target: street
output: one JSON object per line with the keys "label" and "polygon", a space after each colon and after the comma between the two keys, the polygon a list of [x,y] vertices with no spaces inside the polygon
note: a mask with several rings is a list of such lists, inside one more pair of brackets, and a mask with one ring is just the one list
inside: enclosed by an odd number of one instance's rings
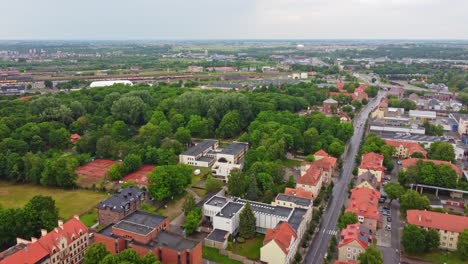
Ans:
{"label": "street", "polygon": [[368,103],[359,114],[355,116],[354,124],[355,130],[353,135],[349,142],[348,147],[342,157],[343,165],[340,177],[336,182],[333,189],[333,196],[322,216],[320,223],[319,230],[316,234],[309,250],[304,259],[304,263],[311,263],[318,264],[323,263],[332,234],[338,233],[337,222],[346,197],[348,194],[348,185],[352,177],[352,172],[355,162],[355,158],[358,153],[359,148],[365,127],[365,123],[369,114],[379,103],[385,92],[380,91],[377,97]]}

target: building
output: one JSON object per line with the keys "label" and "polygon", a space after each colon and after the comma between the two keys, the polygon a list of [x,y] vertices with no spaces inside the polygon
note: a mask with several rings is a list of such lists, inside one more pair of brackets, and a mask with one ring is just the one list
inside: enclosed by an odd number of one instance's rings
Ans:
{"label": "building", "polygon": [[354,188],[368,188],[376,190],[379,190],[381,186],[381,184],[377,179],[374,174],[370,173],[372,172],[367,171],[357,176],[355,183],[356,187]]}
{"label": "building", "polygon": [[394,96],[398,98],[402,98],[404,95],[404,89],[400,87],[393,87],[389,90],[388,94],[392,96]]}
{"label": "building", "polygon": [[298,244],[298,238],[296,233],[292,227],[286,222],[281,222],[276,228],[267,230],[263,243],[263,245],[260,250],[261,260],[263,262],[271,264],[287,264],[291,263],[294,258],[294,255],[297,249]]}
{"label": "building", "polygon": [[188,66],[187,71],[193,73],[199,73],[204,71],[204,68],[201,66]]}
{"label": "building", "polygon": [[299,207],[300,208],[304,208],[306,209],[311,207],[312,205],[312,198],[306,198],[300,197],[293,195],[289,195],[281,193],[279,193],[271,204],[274,206],[283,206],[293,208]]}
{"label": "building", "polygon": [[437,165],[442,165],[442,164],[450,166],[457,174],[460,178],[463,174],[463,171],[458,167],[454,164],[448,161],[435,160],[429,159],[411,158],[400,161],[402,162],[401,167],[405,170],[408,168],[417,164],[417,162],[421,160],[423,162],[429,162],[433,163]]}
{"label": "building", "polygon": [[296,183],[296,188],[303,188],[304,190],[312,192],[313,197],[316,198],[318,195],[321,189],[323,182],[322,173],[322,169],[319,168],[315,166],[310,166],[305,173],[300,177],[298,179]]}
{"label": "building", "polygon": [[54,264],[71,263],[69,264],[81,263],[85,252],[89,245],[89,236],[87,228],[80,220],[78,216],[75,216],[67,222],[58,221],[58,226],[48,233],[43,228],[41,231],[41,237],[37,239],[33,237],[30,241],[19,238],[17,240],[17,245],[5,251],[0,254],[0,264],[33,264],[37,263],[48,264]]}
{"label": "building", "polygon": [[99,224],[105,226],[111,224],[115,224],[125,217],[131,214],[140,208],[142,202],[144,202],[147,198],[146,192],[136,187],[131,186],[123,189],[120,189],[117,193],[106,199],[100,202],[97,207]]}
{"label": "building", "polygon": [[378,182],[382,182],[384,174],[384,169],[383,164],[384,156],[376,153],[370,152],[371,153],[366,153],[362,155],[362,158],[360,166],[358,168],[358,175],[360,175],[366,172],[370,172],[371,173],[377,178]]}
{"label": "building", "polygon": [[242,169],[244,158],[247,151],[249,147],[248,143],[240,142],[234,142],[225,148],[221,150],[216,152],[216,159],[214,164],[212,168],[212,174],[223,179],[223,180],[227,181],[230,173],[233,169]]}
{"label": "building", "polygon": [[367,88],[367,84],[360,84],[354,91],[352,96],[353,98],[353,100],[359,100],[368,99],[368,96],[365,90]]}
{"label": "building", "polygon": [[368,188],[354,188],[351,192],[351,196],[348,207],[345,212],[352,212],[356,214],[358,218],[359,223],[369,229],[373,233],[375,232],[378,226],[380,219],[380,215],[378,211],[378,203],[380,198],[380,194],[378,191]]}
{"label": "building", "polygon": [[436,112],[432,111],[427,111],[413,110],[409,110],[409,114],[410,118],[420,120],[424,120],[422,121],[429,120],[435,120],[436,118]]}
{"label": "building", "polygon": [[308,191],[305,190],[305,189],[298,187],[300,188],[289,188],[287,187],[284,192],[284,194],[299,197],[311,199],[313,198],[313,196],[312,192]]}
{"label": "building", "polygon": [[338,108],[338,101],[335,100],[331,98],[324,100],[323,103],[323,113],[328,114],[332,114],[336,112]]}
{"label": "building", "polygon": [[460,136],[461,137],[466,134],[468,134],[468,117],[466,116],[460,116],[458,124],[458,133]]}
{"label": "building", "polygon": [[89,87],[93,88],[102,87],[112,86],[116,84],[122,84],[132,86],[133,84],[131,81],[127,80],[113,80],[111,81],[95,81],[91,83]]}
{"label": "building", "polygon": [[458,238],[461,232],[468,228],[468,217],[455,215],[444,213],[433,212],[424,210],[407,210],[407,223],[411,224],[427,229],[434,229],[438,231],[440,239],[440,248],[448,250],[457,250]]}
{"label": "building", "polygon": [[213,151],[218,148],[219,142],[215,140],[206,139],[192,147],[187,150],[179,155],[179,162],[185,164],[200,167],[209,167],[213,165],[215,161]]}
{"label": "building", "polygon": [[170,232],[170,224],[168,218],[154,214],[140,211],[136,211],[116,223],[108,226],[95,234],[95,242],[105,244],[108,251],[114,254],[119,253],[126,249],[134,249],[139,255],[143,256],[149,253],[153,253],[159,261],[163,263],[202,264],[202,245],[200,241],[194,241]]}
{"label": "building", "polygon": [[8,84],[6,85],[2,85],[0,88],[0,95],[21,95],[25,94],[26,90],[26,86],[21,84]]}
{"label": "building", "polygon": [[368,228],[358,223],[349,225],[341,231],[340,237],[340,241],[338,245],[338,260],[341,261],[350,261],[348,260],[356,261],[358,260],[358,256],[365,251],[370,244],[371,244],[373,239]]}
{"label": "building", "polygon": [[73,145],[75,145],[77,142],[81,137],[79,134],[75,133],[70,136],[70,140]]}
{"label": "building", "polygon": [[401,159],[403,159],[410,158],[413,154],[418,153],[422,154],[425,158],[427,155],[427,151],[419,144],[414,142],[402,141],[395,140],[385,139],[386,144],[390,146],[395,148],[395,151],[392,156]]}

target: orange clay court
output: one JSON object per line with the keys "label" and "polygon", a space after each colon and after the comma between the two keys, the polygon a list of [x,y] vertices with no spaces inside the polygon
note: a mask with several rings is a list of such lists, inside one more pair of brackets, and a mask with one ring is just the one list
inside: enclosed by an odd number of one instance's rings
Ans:
{"label": "orange clay court", "polygon": [[110,167],[118,162],[110,160],[104,159],[97,159],[79,167],[75,172],[79,175],[78,181],[79,185],[85,186],[98,183],[105,178],[107,172]]}
{"label": "orange clay court", "polygon": [[148,182],[148,180],[147,175],[157,166],[149,165],[144,165],[137,170],[125,176],[122,180],[126,182],[133,182],[139,186],[147,186]]}

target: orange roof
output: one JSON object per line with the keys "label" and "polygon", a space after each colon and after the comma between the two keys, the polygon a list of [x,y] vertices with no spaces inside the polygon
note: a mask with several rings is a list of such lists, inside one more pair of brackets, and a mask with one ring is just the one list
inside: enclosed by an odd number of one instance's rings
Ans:
{"label": "orange roof", "polygon": [[424,210],[407,210],[407,223],[428,228],[443,230],[460,233],[467,229],[468,229],[468,217],[448,214],[444,213],[433,212]]}
{"label": "orange roof", "polygon": [[375,170],[384,171],[383,164],[384,156],[380,154],[371,152],[363,154],[361,164],[359,167],[361,169]]}
{"label": "orange roof", "polygon": [[277,243],[277,244],[283,251],[287,256],[288,252],[293,236],[296,240],[297,234],[287,222],[282,222],[273,229],[268,229],[263,242],[264,245],[268,243],[273,240]]}
{"label": "orange roof", "polygon": [[330,155],[322,149],[321,149],[319,150],[312,155],[317,156],[327,157]]}
{"label": "orange roof", "polygon": [[383,97],[380,102],[379,105],[380,108],[384,108],[388,107],[388,101],[387,97]]}
{"label": "orange roof", "polygon": [[41,237],[35,242],[30,243],[23,249],[15,253],[0,261],[1,264],[15,264],[22,263],[26,264],[39,262],[42,259],[53,255],[52,250],[55,250],[56,253],[60,251],[60,247],[58,243],[62,237],[65,237],[70,244],[73,241],[72,236],[76,238],[80,237],[79,232],[87,233],[87,227],[76,217],[74,217],[62,225],[64,227],[58,227],[53,230],[46,235]]}
{"label": "orange roof", "polygon": [[336,88],[340,90],[343,90],[344,88],[345,83],[343,82],[339,82],[336,84]]}
{"label": "orange roof", "polygon": [[313,193],[304,189],[299,187],[300,188],[286,188],[284,192],[287,195],[291,195],[303,198],[312,199],[313,197]]}
{"label": "orange roof", "polygon": [[297,183],[312,186],[316,186],[318,183],[321,177],[321,172],[322,172],[319,168],[315,166],[311,166],[306,172],[305,174],[300,177],[297,181]]}
{"label": "orange roof", "polygon": [[374,189],[366,188],[355,188],[350,192],[352,192],[348,208],[347,207],[346,212],[354,212],[358,216],[362,216],[366,218],[370,218],[378,220],[379,219],[378,206],[378,201],[380,197],[380,193]]}
{"label": "orange roof", "polygon": [[407,168],[416,165],[416,163],[420,160],[422,160],[424,162],[431,162],[437,165],[441,165],[442,164],[451,166],[454,171],[459,175],[461,175],[463,174],[462,170],[455,165],[447,161],[436,160],[428,159],[413,158],[409,158],[409,159],[402,160],[402,167],[405,168]]}
{"label": "orange roof", "polygon": [[339,247],[341,247],[353,241],[357,241],[365,250],[368,247],[370,242],[369,239],[372,240],[372,238],[368,229],[364,227],[363,227],[358,223],[354,224],[351,224],[341,231],[341,240],[338,246]]}
{"label": "orange roof", "polygon": [[422,146],[417,143],[413,142],[403,141],[397,140],[385,139],[386,144],[393,147],[398,148],[401,146],[409,150],[409,155],[411,155],[417,152],[423,154],[426,158],[427,152]]}
{"label": "orange roof", "polygon": [[357,262],[353,260],[343,261],[336,260],[334,263],[335,264],[357,264]]}
{"label": "orange roof", "polygon": [[157,166],[149,165],[144,165],[137,170],[125,176],[122,180],[126,182],[133,182],[138,185],[142,186],[146,186],[148,184],[148,180],[147,175]]}

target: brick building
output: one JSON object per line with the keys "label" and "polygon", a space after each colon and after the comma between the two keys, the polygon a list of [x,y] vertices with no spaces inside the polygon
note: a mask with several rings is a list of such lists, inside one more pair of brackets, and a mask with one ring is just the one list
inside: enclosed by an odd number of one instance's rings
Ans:
{"label": "brick building", "polygon": [[327,114],[331,114],[335,113],[338,109],[338,101],[335,100],[331,98],[328,99],[324,101],[323,102],[323,113]]}
{"label": "brick building", "polygon": [[136,211],[116,223],[108,226],[95,234],[95,241],[106,245],[107,250],[114,254],[129,248],[134,250],[141,256],[151,253],[155,255],[157,259],[164,263],[198,264],[202,262],[202,246],[200,241],[192,241],[170,231],[170,224],[168,218],[154,214],[140,211]]}
{"label": "brick building", "polygon": [[60,264],[65,263],[70,264],[81,263],[85,252],[89,245],[89,239],[87,227],[80,221],[78,215],[64,223],[59,219],[58,226],[48,233],[43,228],[41,231],[41,237],[38,239],[33,237],[30,241],[24,239],[18,238],[16,245],[0,253],[0,264],[33,264],[37,263],[46,264]]}
{"label": "brick building", "polygon": [[98,213],[99,224],[104,226],[108,225],[112,223],[114,224],[118,222],[125,217],[131,214],[140,208],[142,202],[144,202],[147,198],[146,192],[136,187],[131,186],[120,190],[115,194],[105,200],[101,201],[97,207]]}

